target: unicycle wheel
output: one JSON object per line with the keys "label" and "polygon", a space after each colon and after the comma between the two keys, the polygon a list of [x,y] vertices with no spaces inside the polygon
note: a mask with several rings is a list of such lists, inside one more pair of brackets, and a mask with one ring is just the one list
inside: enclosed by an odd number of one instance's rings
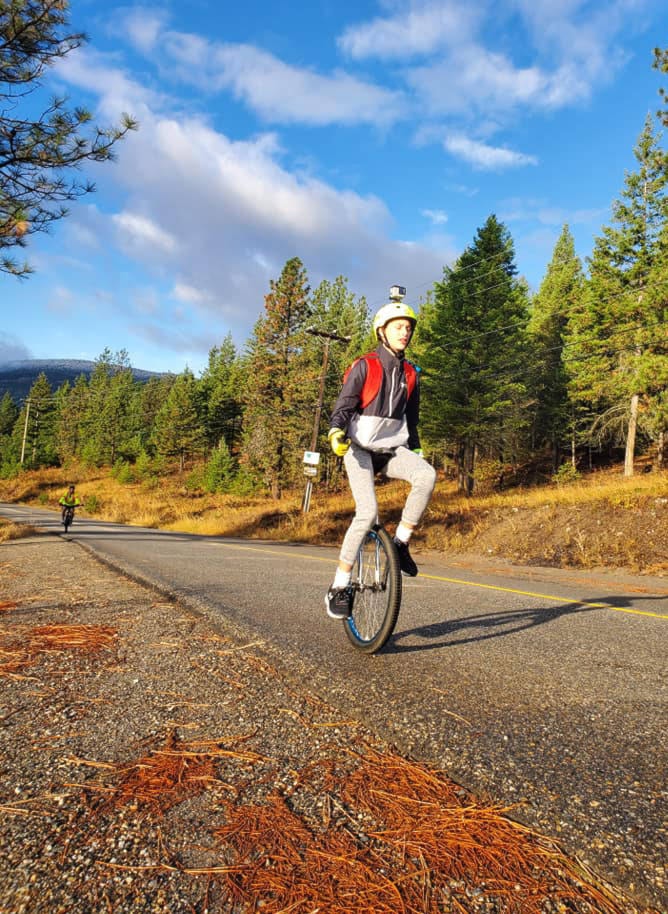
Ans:
{"label": "unicycle wheel", "polygon": [[391,537],[382,526],[376,526],[367,533],[352,569],[353,606],[351,615],[344,623],[346,634],[354,647],[366,653],[375,653],[385,645],[395,628],[401,603],[402,583],[398,554]]}

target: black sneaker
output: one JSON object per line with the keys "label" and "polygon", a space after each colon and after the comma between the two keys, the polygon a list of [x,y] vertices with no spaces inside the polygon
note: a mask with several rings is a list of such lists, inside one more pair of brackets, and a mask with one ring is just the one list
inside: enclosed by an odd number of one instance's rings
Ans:
{"label": "black sneaker", "polygon": [[347,586],[342,588],[337,588],[331,587],[328,591],[325,598],[325,604],[327,611],[327,615],[333,619],[344,620],[351,616],[352,608],[352,596],[353,592],[351,586]]}
{"label": "black sneaker", "polygon": [[398,552],[402,574],[412,577],[417,576],[418,572],[418,567],[410,554],[408,545],[394,536],[394,544]]}

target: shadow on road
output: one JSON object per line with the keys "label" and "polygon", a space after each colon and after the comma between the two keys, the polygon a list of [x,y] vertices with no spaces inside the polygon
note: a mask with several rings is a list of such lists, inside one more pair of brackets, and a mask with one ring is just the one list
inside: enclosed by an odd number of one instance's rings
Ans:
{"label": "shadow on road", "polygon": [[[631,608],[642,600],[665,601],[668,597],[644,596],[634,596],[633,600],[617,595],[590,598],[581,604],[571,602],[543,608],[522,609],[474,615],[460,619],[438,622],[395,633],[383,653],[405,653],[442,648],[484,641],[489,639],[503,637],[552,622],[565,616],[596,612],[608,612],[612,609]],[[428,643],[418,644],[402,644],[403,639],[420,638]],[[598,607],[591,604],[605,604]]]}

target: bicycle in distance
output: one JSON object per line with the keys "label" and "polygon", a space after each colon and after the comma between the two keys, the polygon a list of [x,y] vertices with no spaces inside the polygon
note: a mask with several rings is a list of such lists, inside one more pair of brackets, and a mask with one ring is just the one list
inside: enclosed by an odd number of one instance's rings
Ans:
{"label": "bicycle in distance", "polygon": [[64,528],[64,532],[67,533],[69,528],[72,524],[74,518],[75,510],[75,506],[66,506],[62,512],[62,516],[61,520]]}

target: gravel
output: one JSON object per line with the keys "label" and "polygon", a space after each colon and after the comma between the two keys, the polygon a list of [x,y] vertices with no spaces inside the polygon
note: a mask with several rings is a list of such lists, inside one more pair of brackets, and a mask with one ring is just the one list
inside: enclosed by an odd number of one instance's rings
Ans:
{"label": "gravel", "polygon": [[[395,750],[313,694],[271,645],[257,640],[232,624],[198,615],[108,568],[72,542],[40,535],[2,545],[0,564],[0,914],[89,914],[93,911],[133,914],[280,911],[273,892],[253,893],[229,867],[236,858],[219,833],[256,809],[282,808],[272,839],[275,855],[252,852],[260,831],[248,831],[255,877],[297,862],[281,859],[281,842],[293,827],[324,854],[345,841],[352,857],[380,848],[377,819],[347,800],[341,786],[369,757],[399,764]],[[566,899],[557,891],[538,902],[517,885],[510,900],[494,889],[461,858],[459,876],[442,880],[432,910],[497,914],[530,912],[583,914],[651,912],[599,883],[599,907],[583,894]],[[423,910],[414,906],[375,906],[358,898],[333,907],[323,892],[321,906],[301,905],[293,876],[294,913]],[[446,788],[464,804],[475,802],[453,782]],[[581,884],[595,884],[596,878],[573,863]],[[407,858],[400,863],[409,872],[416,863]]]}

